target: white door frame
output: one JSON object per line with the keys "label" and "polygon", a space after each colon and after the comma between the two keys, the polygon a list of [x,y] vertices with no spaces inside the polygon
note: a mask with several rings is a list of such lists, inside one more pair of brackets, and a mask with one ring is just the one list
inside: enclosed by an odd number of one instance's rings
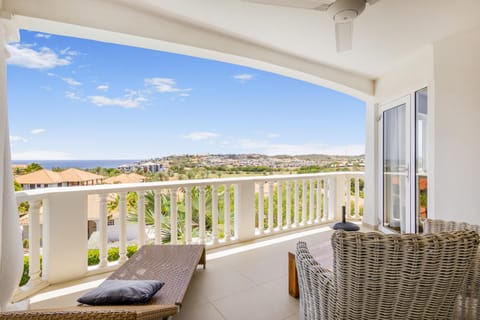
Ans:
{"label": "white door frame", "polygon": [[405,232],[410,233],[415,233],[415,149],[415,133],[414,126],[415,122],[414,101],[414,95],[411,94],[390,102],[380,105],[378,111],[379,116],[378,137],[379,144],[378,153],[378,161],[379,165],[377,170],[379,191],[378,204],[380,215],[380,219],[379,230],[385,233],[396,233],[393,230],[384,226],[384,184],[383,137],[383,125],[384,119],[383,114],[386,111],[405,104],[406,108],[406,116],[405,121],[407,138],[408,140],[406,150],[408,162],[407,167],[407,183],[405,205],[406,210],[405,219]]}

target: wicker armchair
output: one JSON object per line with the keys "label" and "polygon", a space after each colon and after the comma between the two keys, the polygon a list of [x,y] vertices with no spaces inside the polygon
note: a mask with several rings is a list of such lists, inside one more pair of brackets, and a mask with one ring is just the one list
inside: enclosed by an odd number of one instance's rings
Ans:
{"label": "wicker armchair", "polygon": [[[472,267],[467,274],[464,283],[457,300],[457,311],[454,319],[460,319],[473,320],[480,319],[480,251],[478,251],[473,263]],[[467,223],[450,221],[427,219],[424,222],[424,233],[429,234],[434,234],[442,232],[448,232],[466,230],[472,230],[480,234],[480,225],[472,225]]]}
{"label": "wicker armchair", "polygon": [[298,242],[296,250],[296,261],[300,292],[300,315],[302,319],[341,320],[382,320],[386,319],[399,320],[431,319],[440,320],[453,319],[456,299],[466,275],[471,266],[479,244],[479,235],[472,231],[464,231],[427,235],[385,235],[373,232],[369,233],[336,231],[331,238],[334,256],[333,272],[323,268],[311,255],[305,242]]}

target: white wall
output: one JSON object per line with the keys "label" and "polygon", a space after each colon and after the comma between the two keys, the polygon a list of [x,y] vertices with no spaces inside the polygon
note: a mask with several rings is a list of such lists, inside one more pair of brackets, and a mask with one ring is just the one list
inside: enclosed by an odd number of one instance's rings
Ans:
{"label": "white wall", "polygon": [[434,215],[438,218],[461,221],[480,224],[480,106],[480,27],[469,31],[455,35],[434,44],[435,109],[435,115],[434,119],[435,133],[434,170],[435,182]]}

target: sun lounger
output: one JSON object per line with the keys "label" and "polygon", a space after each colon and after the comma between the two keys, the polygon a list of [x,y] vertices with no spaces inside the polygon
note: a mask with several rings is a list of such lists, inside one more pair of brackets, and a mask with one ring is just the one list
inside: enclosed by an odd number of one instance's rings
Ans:
{"label": "sun lounger", "polygon": [[152,245],[143,247],[109,277],[108,280],[158,280],[166,283],[159,292],[158,291],[147,305],[97,306],[78,306],[60,309],[43,309],[1,313],[0,320],[9,319],[41,320],[72,319],[78,320],[89,319],[136,319],[141,320],[162,319],[175,314],[180,310],[183,299],[197,265],[202,264],[204,268],[206,263],[205,256],[205,247],[201,245]]}

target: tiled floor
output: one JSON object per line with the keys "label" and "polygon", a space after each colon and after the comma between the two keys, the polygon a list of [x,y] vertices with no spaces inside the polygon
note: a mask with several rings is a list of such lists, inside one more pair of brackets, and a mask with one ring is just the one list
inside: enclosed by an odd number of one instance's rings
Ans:
{"label": "tiled floor", "polygon": [[[328,242],[332,233],[331,229],[327,227],[319,227],[298,233],[294,233],[273,239],[267,238],[244,245],[207,252],[207,266],[205,270],[198,268],[188,289],[181,311],[173,320],[200,319],[217,320],[232,320],[241,319],[258,320],[262,319],[269,320],[291,320],[298,319],[298,301],[288,295],[287,280],[287,252],[294,249],[297,241],[304,240],[312,246],[317,243]],[[35,308],[57,307],[75,305],[75,300],[88,289],[81,286],[95,287],[105,274],[71,283],[76,292],[64,294],[49,300],[45,293],[34,298],[30,307]],[[50,287],[47,293],[58,292],[59,287]]]}

